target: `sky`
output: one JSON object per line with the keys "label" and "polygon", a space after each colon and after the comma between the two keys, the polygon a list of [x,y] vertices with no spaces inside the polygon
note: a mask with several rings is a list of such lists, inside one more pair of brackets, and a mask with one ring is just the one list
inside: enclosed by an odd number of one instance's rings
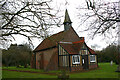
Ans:
{"label": "sky", "polygon": [[[82,28],[83,30],[84,26],[79,26],[79,19],[77,18],[78,12],[79,11],[75,8],[78,8],[80,6],[84,6],[86,5],[85,0],[66,0],[68,1],[64,0],[53,0],[53,3],[50,5],[54,6],[52,7],[56,9],[59,8],[61,9],[60,15],[64,16],[65,14],[65,10],[67,9],[71,20],[72,22],[72,26],[77,33],[80,37],[85,37],[85,41],[89,47],[97,45],[95,46],[97,46],[96,50],[102,50],[104,48],[109,45],[110,41],[114,41],[112,39],[110,40],[106,40],[102,37],[104,36],[97,36],[93,39],[90,39],[88,35],[87,36],[87,32],[80,32]],[[16,41],[11,42],[14,44],[17,43],[17,44],[26,43],[26,38],[25,38],[21,36],[14,36],[16,37]],[[51,34],[54,34],[64,30],[64,26],[62,25],[61,27],[53,29],[51,29]],[[42,40],[34,39],[33,42],[34,48],[38,46]],[[64,21],[64,17],[61,18],[62,22]]]}

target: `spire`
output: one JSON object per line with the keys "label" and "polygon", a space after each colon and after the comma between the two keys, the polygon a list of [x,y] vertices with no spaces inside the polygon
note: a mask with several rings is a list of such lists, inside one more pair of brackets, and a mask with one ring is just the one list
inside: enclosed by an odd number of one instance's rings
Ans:
{"label": "spire", "polygon": [[69,29],[71,27],[71,23],[72,23],[69,16],[67,9],[66,8],[65,14],[65,18],[63,23],[64,25],[64,29],[65,31]]}
{"label": "spire", "polygon": [[72,23],[69,16],[67,9],[66,8],[65,15],[64,23],[69,22],[67,23]]}

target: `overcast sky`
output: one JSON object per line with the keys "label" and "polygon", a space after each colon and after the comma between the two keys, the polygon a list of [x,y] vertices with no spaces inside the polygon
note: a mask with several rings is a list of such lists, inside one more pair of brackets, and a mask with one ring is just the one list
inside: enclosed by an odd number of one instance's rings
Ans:
{"label": "overcast sky", "polygon": [[[82,30],[79,30],[85,27],[83,26],[79,26],[79,19],[77,17],[78,12],[76,8],[78,8],[80,6],[84,6],[86,5],[85,0],[67,0],[67,3],[66,0],[52,0],[55,2],[53,3],[52,4],[52,5],[55,9],[60,8],[61,10],[60,16],[61,15],[65,16],[63,15],[65,15],[65,10],[67,9],[71,20],[72,22],[72,26],[80,37],[85,37],[85,41],[89,47],[94,46],[92,45],[96,45],[100,46],[96,49],[99,50],[100,50],[104,48],[109,45],[110,42],[108,41],[112,41],[112,39],[110,40],[104,40],[102,36],[96,36],[93,40],[88,38],[90,37],[87,35],[87,32],[79,32]],[[16,36],[16,41],[13,41],[13,43],[21,44],[22,43],[26,43],[26,38],[22,37],[22,36],[20,37]],[[55,34],[56,33],[64,30],[64,26],[59,27],[61,28],[56,28],[51,30],[51,34]],[[34,46],[35,47],[39,45],[41,41],[40,41],[36,39],[35,39],[33,44]],[[62,22],[64,21],[64,17],[61,18]],[[66,4],[68,5],[65,5]]]}

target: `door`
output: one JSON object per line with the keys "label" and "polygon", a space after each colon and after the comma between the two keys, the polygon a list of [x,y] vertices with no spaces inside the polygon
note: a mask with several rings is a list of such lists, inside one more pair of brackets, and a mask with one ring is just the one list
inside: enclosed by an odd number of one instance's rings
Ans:
{"label": "door", "polygon": [[88,69],[88,55],[82,55],[82,63],[83,69]]}

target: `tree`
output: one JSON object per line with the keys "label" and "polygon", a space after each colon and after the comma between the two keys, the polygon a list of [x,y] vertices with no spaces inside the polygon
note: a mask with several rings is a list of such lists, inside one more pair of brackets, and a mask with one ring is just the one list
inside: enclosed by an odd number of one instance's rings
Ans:
{"label": "tree", "polygon": [[27,64],[30,64],[31,57],[32,55],[32,51],[30,47],[28,47],[30,46],[26,44],[22,45],[19,45],[13,44],[7,49],[9,50],[3,50],[2,57],[3,65],[8,66],[13,66],[24,65],[22,66],[27,67]]}
{"label": "tree", "polygon": [[[81,18],[82,23],[80,24],[84,24],[86,22],[87,24],[86,29],[83,31],[90,31],[90,33],[92,36],[93,39],[95,35],[100,34],[104,35],[106,37],[110,37],[110,36],[114,37],[113,33],[114,34],[116,33],[117,35],[119,31],[118,28],[117,23],[120,22],[120,11],[119,7],[120,3],[119,1],[109,2],[111,1],[101,0],[103,1],[99,0],[86,0],[86,6],[78,8],[79,12],[79,18]],[[80,12],[82,11],[83,13]]]}
{"label": "tree", "polygon": [[42,39],[46,38],[49,34],[49,29],[51,28],[51,24],[52,25],[58,24],[58,18],[56,16],[58,12],[56,9],[56,11],[52,9],[50,5],[51,1],[52,0],[39,0],[35,1],[31,0],[16,0],[18,1],[10,0],[4,0],[0,1],[0,24],[2,24],[0,29],[2,29],[2,34],[0,36],[0,42],[9,41],[13,39],[14,39],[14,35],[21,35],[27,37],[30,42],[31,42],[31,39],[35,37],[40,38],[44,38]]}
{"label": "tree", "polygon": [[110,45],[108,46],[104,49],[100,51],[95,52],[98,54],[98,61],[101,62],[108,62],[112,61],[116,63],[117,65],[118,63],[118,49],[117,51],[118,47],[119,46],[114,45]]}
{"label": "tree", "polygon": [[23,45],[18,45],[20,46],[19,50],[21,51],[20,54],[21,56],[20,63],[24,65],[25,69],[27,66],[27,64],[30,64],[32,54],[33,54],[31,49],[29,45],[25,44]]}
{"label": "tree", "polygon": [[[84,30],[87,31],[88,31],[88,30],[92,32],[92,37],[94,38],[95,35],[100,34],[104,35],[105,37],[110,38],[109,40],[113,38],[114,36],[114,38],[118,38],[118,41],[119,41],[120,35],[119,27],[120,25],[120,0],[116,1],[111,1],[101,0],[103,1],[99,0],[86,0],[86,5],[88,5],[84,8],[79,8],[79,10],[83,9],[88,11],[83,11],[86,13],[81,16],[84,16],[82,22],[83,20],[83,23],[88,21],[90,23],[86,25],[89,26]],[[118,60],[119,62],[118,70],[120,73],[120,60]],[[119,52],[118,53],[118,59],[120,59]],[[118,45],[119,47],[120,43],[118,42]],[[120,48],[118,47],[118,51]]]}

